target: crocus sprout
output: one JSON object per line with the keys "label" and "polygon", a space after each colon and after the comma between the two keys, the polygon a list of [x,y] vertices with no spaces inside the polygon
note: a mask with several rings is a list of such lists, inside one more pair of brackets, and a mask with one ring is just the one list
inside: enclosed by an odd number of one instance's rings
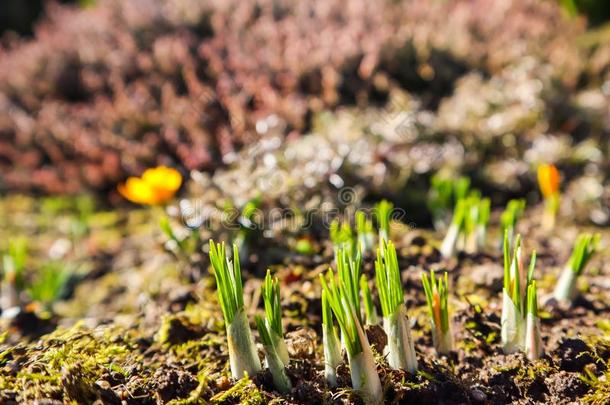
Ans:
{"label": "crocus sprout", "polygon": [[536,260],[536,255],[535,250],[532,254],[527,272],[523,266],[522,257],[521,237],[518,234],[515,242],[513,254],[511,259],[508,236],[505,232],[504,245],[504,275],[503,298],[501,325],[501,336],[503,349],[505,353],[512,353],[516,351],[525,349],[525,339],[528,297],[529,287],[533,280],[533,276]]}
{"label": "crocus sprout", "polygon": [[210,239],[210,250],[209,255],[211,264],[214,270],[218,294],[226,326],[231,371],[233,378],[239,379],[246,375],[253,375],[260,371],[261,366],[251,332],[244,306],[238,247],[233,245],[233,261],[227,257],[224,243],[218,245]]}
{"label": "crocus sprout", "polygon": [[516,225],[519,218],[520,218],[524,211],[526,203],[524,199],[513,199],[508,202],[506,207],[504,211],[502,212],[500,221],[501,225],[502,236],[508,231],[508,239],[511,244],[513,242]]}
{"label": "crocus sprout", "polygon": [[487,226],[489,221],[490,211],[490,202],[489,198],[481,198],[479,194],[473,192],[471,196],[465,199],[466,208],[465,209],[465,217],[462,229],[461,228],[464,248],[467,253],[476,253],[485,246]]}
{"label": "crocus sprout", "polygon": [[328,301],[328,293],[323,290],[322,293],[322,321],[323,343],[323,347],[325,363],[325,377],[328,385],[334,388],[337,384],[337,379],[336,370],[341,361],[341,346],[333,320],[332,310]]}
{"label": "crocus sprout", "polygon": [[491,206],[491,202],[489,198],[483,198],[479,200],[477,216],[476,227],[475,231],[476,233],[476,246],[477,252],[485,247],[487,232],[487,228],[489,221]]}
{"label": "crocus sprout", "polygon": [[452,220],[441,246],[440,251],[441,255],[445,258],[449,258],[456,254],[458,239],[464,226],[465,219],[467,214],[467,203],[465,199],[461,199],[457,201]]}
{"label": "crocus sprout", "polygon": [[551,164],[543,164],[538,167],[537,175],[539,186],[542,194],[545,200],[545,207],[542,225],[544,229],[550,230],[554,228],[559,207],[560,193],[559,189],[560,183],[560,175],[556,167]]}
{"label": "crocus sprout", "polygon": [[434,226],[437,230],[444,229],[448,220],[448,216],[453,205],[453,179],[442,177],[437,173],[431,179],[431,185],[427,201],[428,208],[432,215]]}
{"label": "crocus sprout", "polygon": [[330,238],[333,244],[335,259],[337,259],[339,249],[348,248],[352,251],[355,251],[355,241],[352,229],[348,222],[341,223],[338,219],[334,219],[330,225]]}
{"label": "crocus sprout", "polygon": [[383,200],[376,204],[375,209],[375,213],[379,228],[379,239],[380,243],[383,241],[388,241],[390,237],[390,227],[391,215],[394,207],[393,204],[386,200]]}
{"label": "crocus sprout", "polygon": [[440,249],[441,255],[446,258],[453,256],[458,251],[464,251],[468,253],[475,253],[485,247],[487,230],[490,213],[490,202],[489,198],[481,198],[480,192],[473,189],[468,197],[459,199],[456,204],[451,225],[449,227]]}
{"label": "crocus sprout", "polygon": [[366,215],[363,211],[357,211],[355,214],[355,218],[356,228],[358,239],[358,247],[362,252],[371,251],[374,246],[374,235],[373,222]]}
{"label": "crocus sprout", "polygon": [[362,314],[361,305],[360,290],[361,260],[361,255],[359,251],[357,251],[356,256],[352,257],[351,252],[347,249],[339,249],[337,259],[337,271],[339,279],[340,279],[345,290],[346,299],[350,301],[351,305],[354,309],[360,323],[362,325],[364,324]]}
{"label": "crocus sprout", "polygon": [[255,320],[260,337],[263,343],[263,347],[265,352],[265,359],[271,373],[274,385],[281,393],[285,394],[289,393],[292,388],[292,385],[285,371],[285,363],[281,358],[281,356],[275,343],[275,339],[272,335],[274,332],[267,322],[257,315],[255,316]]}
{"label": "crocus sprout", "polygon": [[386,349],[390,366],[396,369],[404,369],[414,373],[417,369],[417,361],[405,306],[401,279],[395,247],[392,242],[383,242],[378,249],[375,265],[377,287],[381,303],[383,318],[383,326],[388,338]]}
{"label": "crocus sprout", "polygon": [[252,240],[256,238],[259,227],[256,222],[257,216],[260,212],[259,210],[262,202],[262,197],[258,196],[251,199],[244,204],[237,219],[237,223],[239,227],[235,235],[234,242],[237,245],[241,255],[240,259],[245,262],[250,255],[250,248]]}
{"label": "crocus sprout", "polygon": [[442,176],[437,173],[431,179],[431,185],[430,192],[428,196],[428,207],[433,217],[434,227],[438,230],[444,230],[449,222],[451,212],[458,200],[466,197],[470,187],[470,179],[467,177],[460,177],[456,179]]}
{"label": "crocus sprout", "polygon": [[25,238],[16,238],[8,240],[8,251],[2,257],[2,277],[0,303],[1,311],[5,311],[11,308],[20,306],[19,294],[23,290],[24,286],[23,274],[27,255],[27,242]]}
{"label": "crocus sprout", "polygon": [[360,278],[360,288],[362,295],[362,300],[364,304],[365,320],[366,325],[377,325],[379,322],[379,316],[372,297],[367,278],[363,273]]}
{"label": "crocus sprout", "polygon": [[538,314],[538,304],[536,283],[533,279],[527,288],[527,315],[526,319],[525,346],[525,352],[529,360],[536,360],[542,356],[543,350],[542,341],[540,331],[540,320]]}
{"label": "crocus sprout", "polygon": [[120,194],[128,200],[136,204],[153,205],[163,204],[171,200],[182,184],[182,176],[177,170],[164,166],[146,169],[141,177],[129,177],[125,183],[119,184],[117,188]]}
{"label": "crocus sprout", "polygon": [[[364,331],[352,299],[350,297],[348,284],[357,284],[358,280],[345,280],[340,276],[337,282],[330,268],[326,277],[319,275],[327,301],[339,324],[345,345],[350,368],[352,384],[353,388],[360,393],[366,404],[381,404],[383,400],[383,393],[370,345]],[[350,273],[343,273],[349,276]]]}
{"label": "crocus sprout", "polygon": [[465,198],[469,194],[471,182],[469,177],[462,176],[455,180],[454,189],[454,199],[456,202],[461,199]]}
{"label": "crocus sprout", "polygon": [[422,275],[422,281],[430,314],[433,342],[436,350],[439,355],[447,355],[453,348],[453,337],[449,318],[448,303],[448,276],[445,271],[444,276],[436,278],[434,272],[430,270],[430,278],[424,272]]}
{"label": "crocus sprout", "polygon": [[555,289],[553,295],[556,300],[561,302],[570,303],[575,299],[578,293],[576,284],[578,278],[584,271],[589,261],[596,251],[598,247],[600,239],[600,235],[584,234],[580,234],[576,241],[570,258],[563,270]]}
{"label": "crocus sprout", "polygon": [[261,289],[266,316],[265,320],[269,335],[273,343],[274,348],[277,352],[281,361],[287,366],[289,362],[288,352],[284,338],[284,334],[283,330],[280,298],[279,279],[271,277],[270,270],[268,270]]}

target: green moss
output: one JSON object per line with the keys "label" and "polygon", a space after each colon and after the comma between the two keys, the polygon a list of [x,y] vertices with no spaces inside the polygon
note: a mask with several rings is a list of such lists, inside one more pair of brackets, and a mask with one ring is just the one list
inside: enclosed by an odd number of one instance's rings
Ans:
{"label": "green moss", "polygon": [[605,366],[606,370],[604,374],[598,377],[590,368],[586,368],[580,378],[592,388],[581,400],[585,403],[595,405],[607,405],[610,398],[610,360]]}
{"label": "green moss", "polygon": [[239,400],[239,403],[253,405],[268,403],[260,390],[252,382],[250,378],[246,376],[238,381],[234,386],[227,390],[218,394],[211,398],[210,403],[215,404],[219,404],[231,399]]}
{"label": "green moss", "polygon": [[524,385],[528,386],[538,379],[543,379],[550,374],[557,371],[556,367],[552,366],[547,360],[539,360],[534,362],[529,362],[523,365],[523,367],[518,368],[518,371],[515,380],[520,383]]}
{"label": "green moss", "polygon": [[129,365],[141,362],[141,358],[129,338],[129,334],[119,328],[100,328],[92,330],[78,324],[71,328],[58,330],[44,337],[34,346],[13,348],[13,356],[8,356],[7,351],[3,352],[7,365],[12,361],[20,361],[22,355],[28,359],[26,365],[15,376],[8,373],[0,376],[0,387],[4,390],[18,391],[18,401],[29,402],[44,398],[55,398],[65,402],[90,403],[97,398],[95,382],[105,372],[120,372],[126,375],[126,370]]}

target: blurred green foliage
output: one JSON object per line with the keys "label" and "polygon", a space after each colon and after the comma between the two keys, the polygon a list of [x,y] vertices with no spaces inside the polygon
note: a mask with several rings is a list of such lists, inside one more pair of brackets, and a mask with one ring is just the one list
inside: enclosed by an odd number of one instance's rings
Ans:
{"label": "blurred green foliage", "polygon": [[21,289],[23,286],[23,269],[24,269],[27,256],[27,239],[20,237],[18,238],[13,238],[8,240],[8,249],[2,258],[2,265],[3,277],[11,277],[14,284],[17,289]]}
{"label": "blurred green foliage", "polygon": [[53,303],[63,298],[66,291],[67,284],[71,277],[73,272],[66,263],[59,261],[52,261],[42,264],[36,273],[28,289],[28,293],[31,298],[48,308]]}
{"label": "blurred green foliage", "polygon": [[579,14],[585,15],[588,19],[590,26],[596,26],[610,20],[610,2],[607,0],[558,0],[561,6],[566,13],[571,16],[576,16]]}

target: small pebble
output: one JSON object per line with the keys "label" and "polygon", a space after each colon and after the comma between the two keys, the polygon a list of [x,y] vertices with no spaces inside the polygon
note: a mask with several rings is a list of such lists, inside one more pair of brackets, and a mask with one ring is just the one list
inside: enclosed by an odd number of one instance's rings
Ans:
{"label": "small pebble", "polygon": [[474,401],[480,402],[482,403],[486,401],[487,399],[487,395],[482,391],[478,389],[473,389],[471,392],[471,396]]}
{"label": "small pebble", "polygon": [[107,390],[111,388],[111,386],[109,382],[105,380],[97,380],[95,384],[99,387],[104,390]]}

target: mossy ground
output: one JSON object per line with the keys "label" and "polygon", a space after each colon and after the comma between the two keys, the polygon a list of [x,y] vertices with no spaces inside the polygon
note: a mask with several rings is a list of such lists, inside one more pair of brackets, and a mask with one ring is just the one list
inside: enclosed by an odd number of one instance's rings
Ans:
{"label": "mossy ground", "polygon": [[[315,279],[332,261],[329,241],[316,240],[316,254],[294,254],[271,268],[282,282],[283,307],[289,349],[294,360],[287,372],[295,384],[290,396],[279,396],[266,372],[240,381],[231,382],[223,321],[205,260],[178,257],[163,246],[166,240],[157,225],[162,210],[92,210],[87,217],[86,231],[72,236],[68,228],[46,224],[49,215],[56,215],[56,224],[83,217],[74,207],[50,214],[43,208],[47,203],[23,197],[3,198],[0,206],[14,213],[1,229],[27,235],[31,253],[27,269],[33,273],[57,239],[72,237],[73,246],[62,259],[88,269],[74,279],[66,295],[45,312],[33,307],[46,329],[33,330],[6,319],[0,347],[0,397],[3,403],[19,403],[47,399],[63,403],[160,403],[183,404],[227,403],[352,403],[359,398],[350,388],[348,368],[339,369],[340,389],[328,390],[323,382],[320,337],[319,286]],[[498,252],[461,256],[444,262],[435,250],[441,234],[397,225],[392,232],[399,248],[400,263],[421,369],[416,375],[390,370],[378,354],[379,370],[388,403],[506,403],[526,401],[545,403],[585,402],[599,405],[608,400],[608,363],[610,356],[608,293],[600,286],[608,275],[608,250],[603,250],[591,264],[584,294],[573,309],[544,313],[542,325],[546,356],[533,364],[520,355],[504,356],[499,347],[499,294],[493,277],[501,277]],[[455,291],[453,298],[457,352],[448,358],[437,359],[433,351],[423,292],[419,280],[420,271],[430,268],[448,269]],[[546,291],[551,288],[561,263],[567,258],[566,245],[548,247],[541,233],[528,231],[527,223],[523,226],[528,248],[538,246],[541,284]],[[246,305],[253,312],[258,305],[260,278],[245,272]],[[483,266],[494,276],[480,279],[476,269]],[[372,275],[372,257],[365,257],[364,271]],[[376,335],[372,330],[368,333],[374,345]],[[251,258],[261,260],[264,251]]]}

